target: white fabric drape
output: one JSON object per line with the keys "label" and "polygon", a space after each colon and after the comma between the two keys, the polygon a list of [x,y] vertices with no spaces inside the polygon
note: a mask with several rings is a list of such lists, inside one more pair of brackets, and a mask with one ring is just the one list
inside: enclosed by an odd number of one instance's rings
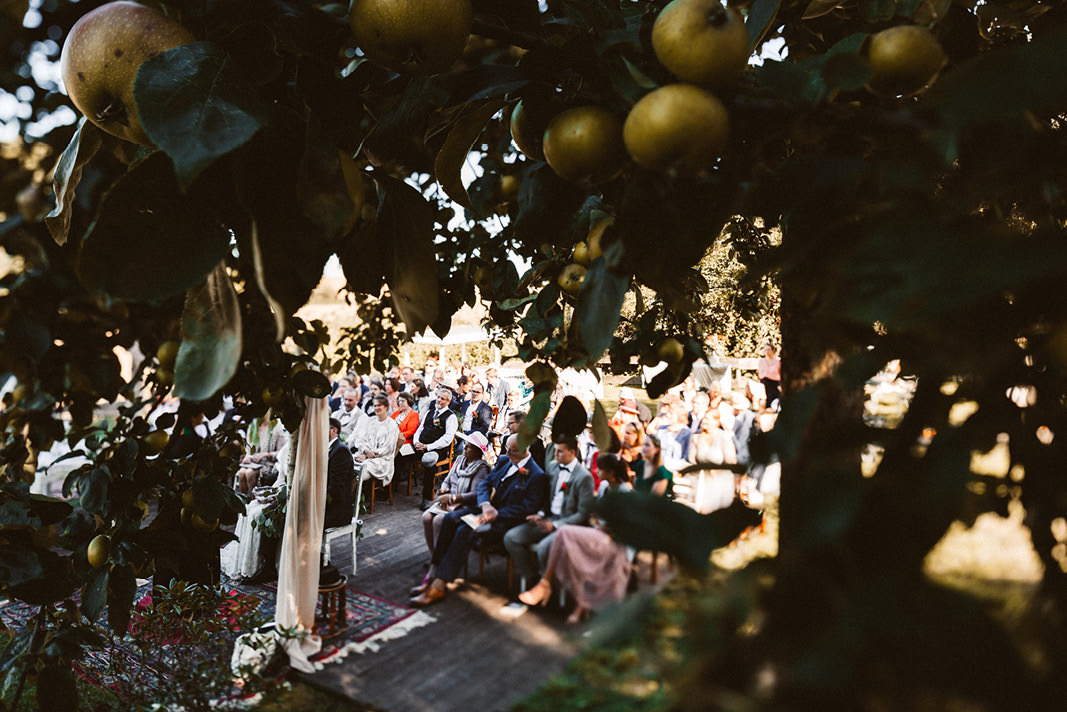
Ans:
{"label": "white fabric drape", "polygon": [[305,636],[282,641],[293,668],[302,672],[313,672],[315,668],[307,658],[321,650],[321,639],[313,634],[317,604],[320,557],[326,494],[328,454],[328,424],[329,412],[327,399],[306,398],[306,413],[298,432],[296,456],[286,515],[279,565],[276,623],[278,628],[298,628]]}

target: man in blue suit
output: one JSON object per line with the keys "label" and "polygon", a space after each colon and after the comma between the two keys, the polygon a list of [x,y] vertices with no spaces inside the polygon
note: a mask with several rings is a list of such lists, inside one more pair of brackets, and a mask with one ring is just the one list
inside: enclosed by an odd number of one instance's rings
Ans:
{"label": "man in blue suit", "polygon": [[500,458],[493,470],[478,486],[477,506],[464,508],[446,515],[436,544],[427,583],[413,590],[412,605],[424,606],[445,598],[446,584],[457,578],[467,558],[475,531],[461,519],[466,515],[475,515],[482,541],[494,539],[500,543],[507,530],[524,522],[527,516],[547,508],[548,478],[541,468],[533,461],[526,447],[520,449],[517,435],[511,435],[506,443],[506,455]]}

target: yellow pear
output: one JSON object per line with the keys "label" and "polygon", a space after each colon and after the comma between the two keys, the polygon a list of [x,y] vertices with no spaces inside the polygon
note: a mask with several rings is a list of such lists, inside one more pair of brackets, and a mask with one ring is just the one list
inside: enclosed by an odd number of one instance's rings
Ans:
{"label": "yellow pear", "polygon": [[662,10],[654,23],[651,38],[654,53],[664,66],[682,81],[709,87],[721,86],[736,78],[743,72],[750,54],[750,38],[742,17],[736,10],[727,10],[719,0],[674,0]]}
{"label": "yellow pear", "polygon": [[578,294],[586,276],[587,270],[583,265],[575,263],[570,263],[563,268],[556,282],[562,290],[570,294]]}
{"label": "yellow pear", "polygon": [[555,117],[549,124],[543,139],[544,155],[550,167],[562,178],[568,181],[581,184],[596,184],[604,182],[618,175],[625,164],[625,151],[622,139],[622,122],[617,116],[606,109],[596,106],[580,106],[563,112]]}
{"label": "yellow pear", "polygon": [[876,92],[893,96],[914,94],[931,84],[948,59],[935,36],[927,28],[911,25],[903,25],[886,29],[871,36],[867,50],[867,54],[871,69],[870,88]]}
{"label": "yellow pear", "polygon": [[101,6],[87,13],[73,25],[63,45],[60,61],[60,71],[65,89],[75,106],[93,123],[105,131],[125,140],[144,145],[153,145],[140,123],[133,97],[134,80],[141,63],[165,51],[194,41],[192,34],[176,21],[154,9],[134,2],[119,0]]}
{"label": "yellow pear", "polygon": [[422,75],[434,74],[447,68],[463,53],[470,35],[473,13],[471,0],[353,0],[349,16],[351,28],[359,46],[366,56],[388,68],[403,74]]}
{"label": "yellow pear", "polygon": [[679,167],[689,171],[695,171],[711,166],[721,154],[726,145],[729,135],[728,112],[720,100],[707,90],[688,84],[671,84],[652,91],[634,105],[624,124],[623,137],[628,153],[635,162],[647,168],[656,169]]}

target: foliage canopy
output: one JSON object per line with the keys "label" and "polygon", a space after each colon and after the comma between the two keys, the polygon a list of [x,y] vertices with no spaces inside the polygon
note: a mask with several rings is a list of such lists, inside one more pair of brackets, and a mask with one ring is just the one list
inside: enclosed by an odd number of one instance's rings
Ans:
{"label": "foliage canopy", "polygon": [[[1067,488],[1059,471],[1067,429],[1067,289],[1064,111],[1067,103],[1067,8],[1038,0],[755,0],[739,2],[755,54],[772,43],[780,52],[716,91],[729,113],[730,138],[721,158],[703,171],[649,170],[630,164],[598,185],[562,181],[548,164],[517,152],[506,121],[519,99],[535,123],[582,104],[599,106],[623,118],[637,99],[674,80],[650,48],[651,27],[665,2],[618,0],[475,0],[472,35],[461,57],[435,76],[400,76],[361,55],[342,5],[284,0],[171,1],[162,5],[198,38],[142,64],[133,90],[144,125],[158,151],[124,144],[86,123],[57,127],[3,155],[0,240],[22,265],[2,278],[0,366],[21,384],[2,411],[3,583],[6,594],[46,604],[81,588],[87,612],[128,604],[137,562],[215,544],[180,528],[156,539],[137,530],[137,500],[160,499],[165,523],[178,521],[180,493],[192,485],[204,521],[240,508],[226,497],[228,434],[174,460],[149,459],[140,444],[149,430],[134,383],[123,382],[113,348],[138,346],[149,357],[137,366],[161,396],[170,387],[151,355],[162,342],[181,339],[173,392],[217,408],[222,392],[247,399],[246,416],[275,407],[290,426],[300,419],[302,395],[322,394],[325,381],[303,365],[328,364],[323,329],[290,316],[307,300],[331,254],[338,256],[352,294],[377,296],[386,285],[392,306],[363,309],[443,334],[455,309],[482,296],[495,325],[516,335],[520,358],[580,368],[608,351],[615,367],[653,360],[663,338],[679,338],[686,355],[648,386],[653,398],[684,377],[702,349],[702,325],[692,316],[707,285],[697,265],[730,219],[746,228],[729,233],[755,284],[773,273],[781,287],[786,403],[774,438],[784,466],[780,552],[769,589],[746,598],[694,664],[707,691],[725,687],[781,709],[907,707],[968,702],[1008,710],[1065,698],[1067,599],[1061,521],[1067,513]],[[931,586],[922,576],[922,559],[953,520],[1004,509],[1011,498],[1022,503],[1046,574],[1039,594],[1047,619],[1026,659],[973,602]],[[98,3],[45,0],[27,25],[27,3],[6,3],[0,16],[3,86],[32,108],[23,129],[68,104],[27,62],[32,52],[53,57],[72,22]],[[902,23],[931,28],[948,61],[930,87],[901,97],[870,91],[869,35]],[[35,454],[64,436],[76,442],[89,435],[94,461],[67,480],[90,518],[28,495]],[[892,430],[865,425],[860,416],[862,382],[893,357],[920,383],[904,422]],[[606,214],[615,218],[577,296],[563,293],[555,280],[590,227]],[[1011,478],[970,470],[971,452],[989,450],[1003,433],[1010,439]],[[112,534],[112,569],[105,575],[88,570],[83,547],[100,530]],[[113,429],[90,429],[97,401],[131,400]],[[656,296],[617,331],[625,294],[644,285]],[[871,442],[885,450],[876,476],[861,477],[858,452]],[[368,367],[376,331],[353,333],[352,360]],[[959,424],[949,414],[962,401],[978,404],[976,415]],[[60,521],[65,557],[41,535]],[[715,529],[679,516],[680,531]],[[303,351],[294,357],[279,346],[286,335]],[[466,185],[463,165],[477,160],[477,177]],[[77,645],[38,654],[70,657]],[[56,162],[52,195],[44,178]],[[70,412],[69,433],[57,415]]]}

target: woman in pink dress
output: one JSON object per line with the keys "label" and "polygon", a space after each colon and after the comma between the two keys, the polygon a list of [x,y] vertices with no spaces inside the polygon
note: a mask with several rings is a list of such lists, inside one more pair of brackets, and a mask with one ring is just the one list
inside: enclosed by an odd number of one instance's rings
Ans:
{"label": "woman in pink dress", "polygon": [[[578,623],[593,610],[619,601],[624,597],[630,577],[631,565],[628,550],[600,526],[564,525],[558,529],[553,540],[545,571],[542,577],[533,587],[518,596],[525,605],[543,605],[551,598],[553,578],[571,593],[576,603],[575,609],[567,619],[567,623]],[[608,486],[601,491],[629,491],[627,464],[617,454],[606,453],[598,456],[596,462],[601,478]]]}

